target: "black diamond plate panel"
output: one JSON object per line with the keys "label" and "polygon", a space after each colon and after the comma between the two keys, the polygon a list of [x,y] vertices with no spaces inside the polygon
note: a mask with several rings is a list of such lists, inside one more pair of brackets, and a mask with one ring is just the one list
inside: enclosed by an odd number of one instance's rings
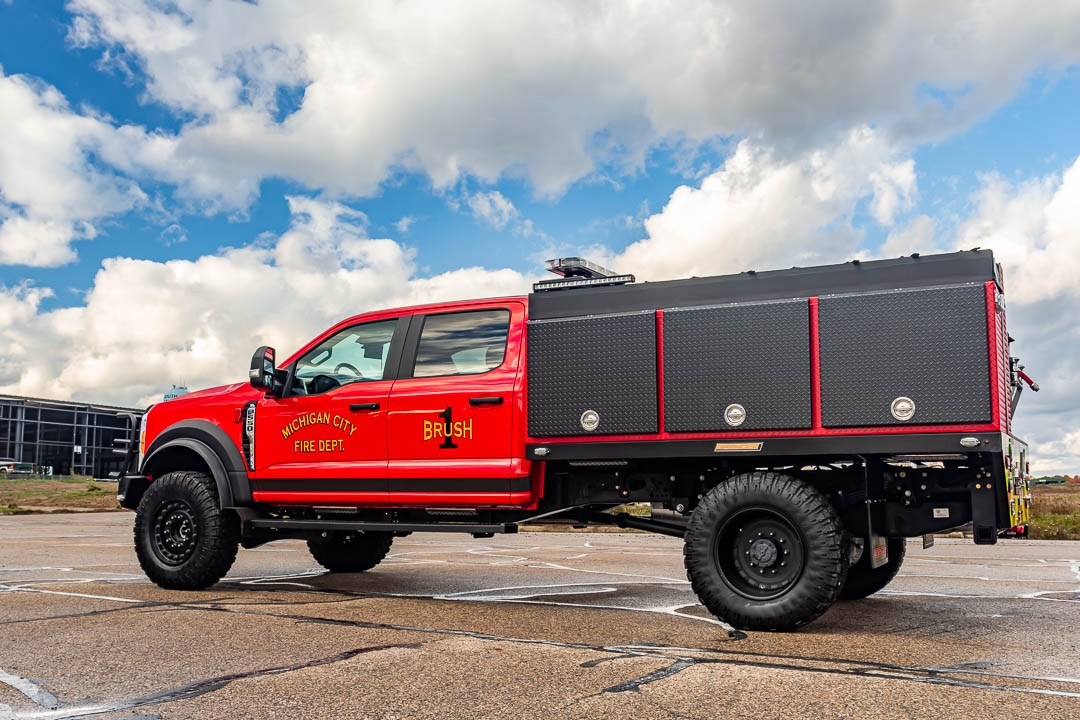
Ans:
{"label": "black diamond plate panel", "polygon": [[[808,301],[804,300],[729,305],[664,311],[664,356],[665,429],[672,432],[809,428],[811,424],[811,387]],[[731,427],[725,420],[725,409],[732,404],[743,405],[746,420],[740,425]]]}
{"label": "black diamond plate panel", "polygon": [[[647,312],[557,320],[533,321],[528,324],[528,423],[530,436],[538,437],[572,435],[596,435],[654,433],[658,431],[656,324],[655,313]],[[591,432],[582,429],[581,416],[588,409],[599,414],[599,426]]]}
{"label": "black diamond plate panel", "polygon": [[[819,301],[819,321],[823,425],[827,427],[988,422],[990,418],[989,364],[985,291],[980,284],[917,290],[821,297]],[[895,419],[889,410],[894,399],[904,396],[915,402],[915,414],[908,422]]]}

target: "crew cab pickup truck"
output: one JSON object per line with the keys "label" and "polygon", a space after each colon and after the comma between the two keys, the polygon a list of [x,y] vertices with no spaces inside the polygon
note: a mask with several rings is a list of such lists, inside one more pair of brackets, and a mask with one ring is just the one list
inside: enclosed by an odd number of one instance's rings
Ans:
{"label": "crew cab pickup truck", "polygon": [[[575,257],[549,263],[559,278],[537,283],[530,295],[368,312],[341,321],[279,363],[273,347],[256,350],[247,381],[187,394],[134,416],[119,485],[120,503],[137,512],[134,533],[139,562],[151,580],[166,588],[195,589],[213,585],[227,573],[239,550],[282,538],[305,539],[315,560],[332,572],[369,571],[386,556],[394,539],[413,532],[510,533],[529,522],[610,523],[684,538],[685,566],[693,588],[707,609],[738,628],[792,630],[817,617],[839,599],[859,599],[880,590],[896,575],[904,556],[905,539],[972,523],[975,543],[995,544],[1000,532],[1022,532],[1029,506],[1027,447],[1011,435],[1011,414],[1027,376],[1010,352],[1000,268],[987,250],[640,284]],[[617,510],[626,503],[650,503],[646,518]]]}

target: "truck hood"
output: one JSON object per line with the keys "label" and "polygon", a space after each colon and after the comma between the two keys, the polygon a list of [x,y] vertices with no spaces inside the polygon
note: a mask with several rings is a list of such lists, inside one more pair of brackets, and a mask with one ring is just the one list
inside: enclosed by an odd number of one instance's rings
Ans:
{"label": "truck hood", "polygon": [[191,401],[203,400],[212,397],[226,395],[233,393],[240,389],[248,386],[248,383],[231,383],[233,384],[224,385],[191,392],[170,400],[162,402],[171,406],[177,406],[185,404]]}

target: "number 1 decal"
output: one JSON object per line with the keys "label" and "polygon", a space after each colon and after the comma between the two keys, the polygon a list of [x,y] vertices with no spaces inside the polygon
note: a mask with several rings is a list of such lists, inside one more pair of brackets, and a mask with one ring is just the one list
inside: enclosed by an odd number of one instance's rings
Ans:
{"label": "number 1 decal", "polygon": [[448,406],[445,410],[437,415],[444,420],[444,440],[438,447],[445,449],[454,449],[459,446],[453,442],[453,430],[452,407]]}
{"label": "number 1 decal", "polygon": [[435,416],[440,420],[423,420],[422,429],[423,442],[440,440],[439,449],[455,449],[459,447],[454,439],[471,441],[473,437],[473,419],[453,421],[453,407],[448,407]]}

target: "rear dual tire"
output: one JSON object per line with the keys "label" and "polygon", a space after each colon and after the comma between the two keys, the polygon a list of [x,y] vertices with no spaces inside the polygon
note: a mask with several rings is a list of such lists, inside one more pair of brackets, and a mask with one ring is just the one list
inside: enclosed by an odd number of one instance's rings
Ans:
{"label": "rear dual tire", "polygon": [[846,545],[841,520],[825,496],[804,481],[776,472],[755,472],[734,477],[712,488],[701,500],[690,518],[685,537],[684,562],[691,585],[704,606],[714,615],[736,627],[749,630],[791,631],[821,616],[838,599],[847,574]]}
{"label": "rear dual tire", "polygon": [[307,544],[314,559],[323,567],[332,572],[339,573],[357,573],[372,569],[387,556],[393,540],[393,534],[389,532],[366,532],[346,537],[337,537],[319,541],[309,540]]}
{"label": "rear dual tire", "polygon": [[903,562],[906,551],[906,539],[902,538],[888,538],[887,545],[888,561],[879,568],[871,568],[871,551],[869,541],[864,541],[862,553],[858,560],[849,569],[846,581],[840,595],[840,600],[856,600],[865,598],[883,589],[896,577]]}

